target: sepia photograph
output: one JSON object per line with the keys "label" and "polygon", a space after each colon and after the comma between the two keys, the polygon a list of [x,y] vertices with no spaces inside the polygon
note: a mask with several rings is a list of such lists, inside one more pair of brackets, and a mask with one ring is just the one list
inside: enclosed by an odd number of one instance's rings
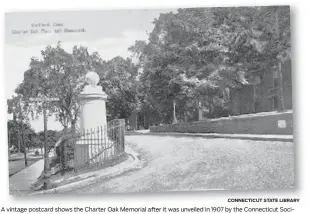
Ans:
{"label": "sepia photograph", "polygon": [[18,196],[72,194],[143,193],[218,191],[293,190],[296,185],[293,128],[293,117],[290,6],[282,5],[269,6],[233,7],[208,7],[153,9],[10,12],[5,14],[4,70],[7,125],[7,139],[9,194]]}

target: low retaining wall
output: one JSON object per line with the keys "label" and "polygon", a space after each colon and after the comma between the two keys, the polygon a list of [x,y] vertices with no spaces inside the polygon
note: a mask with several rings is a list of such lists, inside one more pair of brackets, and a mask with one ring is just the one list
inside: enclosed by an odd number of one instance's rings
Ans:
{"label": "low retaining wall", "polygon": [[293,135],[293,111],[286,111],[284,112],[270,112],[244,115],[229,117],[200,121],[189,123],[167,124],[158,126],[154,126],[150,127],[150,132],[165,132],[198,133],[214,133],[237,134],[272,134]]}

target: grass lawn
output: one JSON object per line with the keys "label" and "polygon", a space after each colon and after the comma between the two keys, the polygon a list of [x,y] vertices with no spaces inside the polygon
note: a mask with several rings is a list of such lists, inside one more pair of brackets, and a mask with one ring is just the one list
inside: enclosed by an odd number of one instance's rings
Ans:
{"label": "grass lawn", "polygon": [[[24,154],[22,153],[17,153],[13,154],[10,154],[8,158],[9,164],[9,176],[11,176],[16,173],[20,171],[25,168],[24,158]],[[28,166],[32,165],[34,163],[43,158],[43,155],[41,154],[38,156],[34,155],[34,153],[32,150],[31,152],[27,152],[27,158]]]}

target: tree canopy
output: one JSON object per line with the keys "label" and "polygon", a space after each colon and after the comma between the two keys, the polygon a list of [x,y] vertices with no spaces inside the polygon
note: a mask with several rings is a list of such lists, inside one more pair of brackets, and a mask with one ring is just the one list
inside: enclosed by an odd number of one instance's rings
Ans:
{"label": "tree canopy", "polygon": [[[8,110],[10,114],[14,111],[22,112],[27,115],[30,114],[34,117],[42,113],[42,106],[40,102],[32,102],[29,98],[59,98],[58,102],[47,102],[46,105],[49,115],[55,114],[58,121],[63,125],[64,129],[68,129],[68,127],[74,128],[78,120],[80,108],[79,95],[85,85],[84,77],[87,72],[94,69],[100,76],[100,84],[104,89],[108,95],[108,99],[107,108],[111,118],[127,118],[136,106],[137,67],[133,64],[129,58],[116,57],[108,61],[103,61],[97,52],[89,54],[87,48],[82,46],[78,47],[74,46],[71,54],[67,52],[62,48],[59,42],[56,47],[48,46],[41,52],[41,59],[32,58],[30,62],[29,68],[24,74],[24,80],[15,90],[17,96],[8,101]],[[19,111],[21,103],[24,109]]]}
{"label": "tree canopy", "polygon": [[175,13],[160,14],[159,18],[154,20],[154,30],[150,33],[148,41],[138,41],[128,49],[139,59],[139,65],[143,71],[140,77],[140,91],[145,92],[144,96],[141,96],[142,103],[149,108],[156,108],[164,120],[159,122],[172,122],[172,101],[177,99],[179,107],[177,111],[179,119],[194,113],[197,102],[202,102],[211,109],[218,107],[225,109],[229,93],[229,89],[238,88],[252,84],[255,76],[269,68],[277,66],[278,61],[290,52],[290,40],[289,7],[237,7],[235,8],[200,8],[180,9]]}

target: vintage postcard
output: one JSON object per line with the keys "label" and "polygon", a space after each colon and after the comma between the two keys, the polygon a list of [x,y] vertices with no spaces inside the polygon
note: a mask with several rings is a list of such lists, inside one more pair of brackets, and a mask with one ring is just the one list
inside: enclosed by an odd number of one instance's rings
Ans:
{"label": "vintage postcard", "polygon": [[291,56],[290,6],[259,6],[255,7],[228,7],[116,10],[40,12],[18,12],[5,14],[5,85],[7,104],[9,187],[11,195],[34,195],[100,193],[146,193],[180,191],[241,190],[266,190],[293,189],[295,185]]}

